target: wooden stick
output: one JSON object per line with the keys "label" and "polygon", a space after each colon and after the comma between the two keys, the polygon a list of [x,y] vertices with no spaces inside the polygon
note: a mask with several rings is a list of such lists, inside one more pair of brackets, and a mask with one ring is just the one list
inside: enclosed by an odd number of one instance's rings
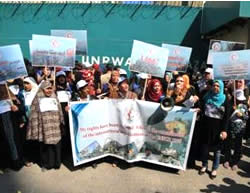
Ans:
{"label": "wooden stick", "polygon": [[5,84],[7,91],[11,104],[12,107],[13,105],[13,103],[9,90],[7,83],[7,81]]}
{"label": "wooden stick", "polygon": [[53,85],[56,91],[56,67],[54,65],[54,74],[53,81]]}
{"label": "wooden stick", "polygon": [[236,108],[236,91],[235,93],[236,89],[236,82],[237,81],[233,80],[233,85],[234,89],[232,90],[234,90],[233,94],[234,100],[234,105]]}
{"label": "wooden stick", "polygon": [[146,78],[144,86],[142,98],[145,99],[145,94],[147,86],[148,78]]}

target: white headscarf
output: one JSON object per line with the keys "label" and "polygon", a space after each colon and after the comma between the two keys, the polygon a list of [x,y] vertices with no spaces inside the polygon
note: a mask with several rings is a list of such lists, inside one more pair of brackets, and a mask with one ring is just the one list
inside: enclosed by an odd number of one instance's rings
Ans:
{"label": "white headscarf", "polygon": [[31,84],[32,86],[32,87],[31,91],[26,91],[24,90],[25,105],[30,106],[38,90],[38,86],[35,80],[33,79],[35,78],[30,77],[26,77],[24,80],[24,82],[27,82]]}

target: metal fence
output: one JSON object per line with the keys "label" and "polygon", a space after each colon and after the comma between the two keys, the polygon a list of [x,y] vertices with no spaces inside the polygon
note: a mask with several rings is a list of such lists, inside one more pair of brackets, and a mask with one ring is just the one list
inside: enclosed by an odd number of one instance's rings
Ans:
{"label": "metal fence", "polygon": [[90,4],[88,3],[97,4],[105,3],[120,4],[138,4],[149,5],[153,5],[172,6],[181,6],[198,7],[202,7],[203,5],[203,1],[40,1],[32,0],[30,1],[0,1],[0,3],[16,4],[21,3],[30,3],[28,4],[34,3],[38,4],[41,3],[45,3],[56,4],[54,3],[61,4],[69,3],[82,4]]}

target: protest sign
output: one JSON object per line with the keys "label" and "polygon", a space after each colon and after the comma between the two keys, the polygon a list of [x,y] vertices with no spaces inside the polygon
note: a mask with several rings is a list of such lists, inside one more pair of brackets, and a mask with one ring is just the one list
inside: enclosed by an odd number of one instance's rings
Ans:
{"label": "protest sign", "polygon": [[10,111],[11,111],[11,107],[12,105],[11,100],[0,100],[0,108],[1,106],[0,110],[0,114]]}
{"label": "protest sign", "polygon": [[164,48],[167,48],[169,52],[168,61],[166,70],[169,71],[173,71],[186,72],[188,67],[190,56],[191,56],[192,48],[180,46],[173,45],[167,44],[162,44],[163,49]]}
{"label": "protest sign", "polygon": [[214,70],[214,79],[229,80],[239,80],[241,79],[250,80],[250,50],[243,50],[239,51],[221,52],[214,53],[213,56],[217,59],[214,62],[213,66]]}
{"label": "protest sign", "polygon": [[41,99],[40,98],[39,103],[40,110],[41,112],[52,111],[58,111],[58,107],[57,100],[54,98],[49,98],[45,97]]}
{"label": "protest sign", "polygon": [[210,40],[209,51],[207,60],[207,64],[212,64],[214,63],[213,58],[215,58],[213,54],[216,52],[234,51],[239,50],[244,50],[246,47],[246,43],[242,42],[223,41],[221,40]]}
{"label": "protest sign", "polygon": [[57,96],[60,103],[69,102],[71,97],[71,93],[68,91],[57,91]]}
{"label": "protest sign", "polygon": [[73,38],[76,39],[76,55],[87,55],[87,31],[85,30],[51,30],[51,35],[53,36],[57,36],[69,38]]}
{"label": "protest sign", "polygon": [[46,66],[50,67],[53,66],[70,67],[74,68],[75,63],[75,59],[76,41],[75,39],[60,37],[51,36],[39,35],[33,35],[32,37],[33,39],[29,43],[30,46],[31,60],[33,66]]}
{"label": "protest sign", "polygon": [[17,43],[16,45],[12,45],[0,47],[0,82],[3,82],[10,79],[14,79],[22,77],[27,76],[27,72],[22,53],[20,46]]}
{"label": "protest sign", "polygon": [[[167,112],[162,110],[158,103],[126,99],[128,100],[107,100],[101,101],[97,100],[85,102],[74,102],[70,103],[70,109],[69,113],[71,138],[74,166],[78,165],[110,155],[127,161],[128,162],[142,161],[179,169],[185,170],[190,146],[196,117],[196,113],[189,109],[180,107],[176,107],[171,111]],[[103,109],[98,111],[97,109]]]}
{"label": "protest sign", "polygon": [[168,50],[164,48],[150,44],[135,40],[134,39],[133,46],[131,56],[131,60],[130,71],[140,72],[150,74],[157,77],[163,78],[165,73],[166,67],[168,60]]}

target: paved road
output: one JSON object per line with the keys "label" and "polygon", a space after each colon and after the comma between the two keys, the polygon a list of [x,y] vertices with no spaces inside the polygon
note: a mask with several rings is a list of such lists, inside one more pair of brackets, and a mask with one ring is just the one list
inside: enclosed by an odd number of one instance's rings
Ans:
{"label": "paved road", "polygon": [[[238,171],[226,170],[221,165],[216,179],[211,180],[207,174],[199,177],[197,169],[189,169],[178,173],[174,170],[160,166],[140,162],[132,166],[129,165],[122,161],[120,161],[120,167],[115,168],[108,162],[101,162],[96,169],[93,168],[88,164],[84,170],[81,169],[71,170],[63,165],[59,170],[52,170],[44,172],[36,165],[34,165],[30,168],[23,168],[20,172],[8,171],[0,175],[0,193],[16,193],[19,191],[23,193],[178,193],[196,193],[200,192],[211,193],[250,193],[250,147],[245,145],[243,153],[244,154],[240,163]],[[201,162],[196,162],[199,167]],[[209,163],[211,169],[211,160]]]}

